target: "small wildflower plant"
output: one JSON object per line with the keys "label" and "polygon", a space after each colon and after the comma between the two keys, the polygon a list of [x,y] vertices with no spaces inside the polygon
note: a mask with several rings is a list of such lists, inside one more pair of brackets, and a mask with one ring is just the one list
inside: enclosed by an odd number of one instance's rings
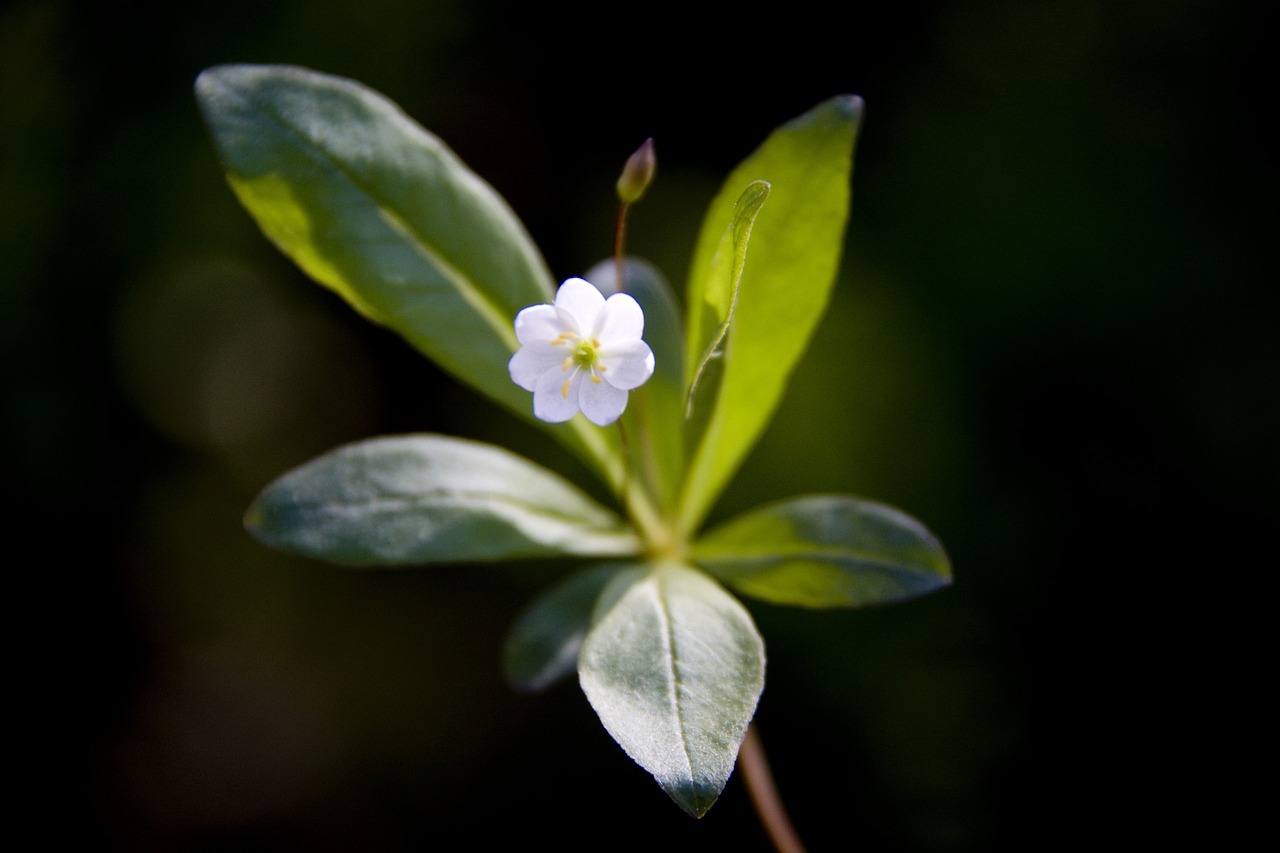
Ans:
{"label": "small wildflower plant", "polygon": [[950,566],[941,545],[920,522],[888,506],[842,494],[781,499],[704,532],[704,518],[764,429],[829,300],[843,241],[861,100],[838,95],[780,127],[732,173],[707,212],[697,240],[682,310],[656,269],[621,252],[626,212],[654,178],[653,146],[649,142],[629,160],[617,187],[621,199],[615,255],[582,278],[568,278],[558,288],[521,223],[501,198],[442,143],[386,99],[357,83],[295,67],[238,65],[210,68],[196,82],[197,98],[234,192],[270,240],[312,277],[372,321],[393,330],[455,377],[558,439],[604,482],[617,504],[606,508],[557,474],[505,449],[465,439],[429,434],[376,438],[339,448],[281,476],[249,508],[245,524],[258,539],[280,549],[350,566],[406,566],[528,558],[573,561],[580,569],[533,601],[516,621],[505,645],[503,671],[516,689],[535,692],[574,674],[610,736],[687,812],[700,818],[715,802],[735,766],[764,685],[765,645],[738,593],[768,602],[812,608],[859,607],[916,597],[950,583]]}

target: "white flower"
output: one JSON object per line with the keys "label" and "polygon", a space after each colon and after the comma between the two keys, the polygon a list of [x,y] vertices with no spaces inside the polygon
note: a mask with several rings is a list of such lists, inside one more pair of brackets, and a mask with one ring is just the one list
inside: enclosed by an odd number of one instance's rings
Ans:
{"label": "white flower", "polygon": [[644,312],[632,296],[617,292],[606,300],[596,287],[582,278],[570,278],[561,285],[552,304],[534,305],[521,310],[515,319],[515,334],[521,346],[508,363],[512,381],[533,394],[534,413],[539,419],[553,423],[567,421],[580,410],[594,424],[604,427],[618,419],[626,407],[629,392],[646,382],[654,371],[654,355],[643,339]]}

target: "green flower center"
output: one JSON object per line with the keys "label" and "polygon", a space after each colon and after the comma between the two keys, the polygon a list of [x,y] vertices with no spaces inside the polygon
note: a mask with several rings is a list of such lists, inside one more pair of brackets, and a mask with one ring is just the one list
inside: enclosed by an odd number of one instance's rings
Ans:
{"label": "green flower center", "polygon": [[582,368],[590,368],[596,363],[597,357],[596,346],[591,342],[584,339],[580,339],[575,346],[571,356],[573,363]]}

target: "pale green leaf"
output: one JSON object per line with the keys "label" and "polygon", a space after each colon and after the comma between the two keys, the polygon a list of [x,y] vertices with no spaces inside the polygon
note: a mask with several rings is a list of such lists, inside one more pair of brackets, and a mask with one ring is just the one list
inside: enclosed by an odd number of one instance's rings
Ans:
{"label": "pale green leaf", "polygon": [[578,656],[581,686],[606,729],[630,756],[650,773],[679,806],[695,817],[703,816],[718,797],[734,767],[738,750],[763,688],[765,663],[763,642],[746,609],[706,574],[677,564],[660,564],[619,574],[601,596],[593,625]]}
{"label": "pale green leaf", "polygon": [[950,563],[940,543],[919,521],[892,507],[847,496],[832,495],[795,498],[759,508],[715,528],[694,544],[694,558],[699,564],[735,590],[769,602],[818,608],[862,606],[904,600],[937,590],[951,583]]}
{"label": "pale green leaf", "polygon": [[564,479],[507,450],[483,443],[436,435],[423,434],[373,439],[341,447],[289,472],[266,488],[246,513],[246,526],[262,542],[289,551],[348,565],[406,565],[560,555],[606,556],[634,554],[638,545],[632,532],[615,514],[596,503]]}
{"label": "pale green leaf", "polygon": [[705,217],[692,264],[688,291],[689,329],[705,329],[700,313],[726,222],[730,222],[742,187],[760,179],[771,185],[769,201],[755,221],[722,362],[722,375],[709,421],[694,450],[682,495],[680,515],[684,530],[694,531],[764,429],[782,396],[788,378],[802,354],[826,306],[838,268],[849,204],[853,149],[861,113],[861,99],[848,95],[833,98],[778,129],[730,175]]}
{"label": "pale green leaf", "polygon": [[576,670],[579,651],[590,624],[594,609],[602,591],[621,569],[621,564],[598,566],[575,573],[566,580],[545,591],[521,612],[508,633],[503,650],[503,668],[505,677],[513,689],[523,692],[540,692]]}
{"label": "pale green leaf", "polygon": [[[516,347],[513,318],[524,307],[553,300],[553,282],[525,229],[501,197],[459,160],[455,154],[383,96],[349,80],[290,66],[232,65],[207,69],[196,81],[196,95],[234,191],[269,239],[315,280],[338,293],[366,317],[393,330],[456,377],[526,418],[533,419],[530,394],[512,383],[506,366]],[[618,483],[620,473],[617,449],[579,419],[552,432]]]}

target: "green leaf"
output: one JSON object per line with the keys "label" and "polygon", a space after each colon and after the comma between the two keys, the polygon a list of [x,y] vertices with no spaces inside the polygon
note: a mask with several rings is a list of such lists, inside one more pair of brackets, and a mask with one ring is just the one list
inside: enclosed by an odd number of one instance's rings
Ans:
{"label": "green leaf", "polygon": [[[506,364],[517,347],[512,321],[521,308],[553,300],[553,282],[534,244],[508,205],[437,138],[412,121],[393,102],[355,82],[295,67],[235,65],[207,69],[196,79],[196,95],[234,191],[269,239],[318,282],[338,293],[366,317],[393,330],[450,373],[520,415],[532,419],[531,397],[510,380]],[[566,444],[602,469],[615,484],[620,479],[619,454],[610,441],[580,420],[554,431]]]}
{"label": "green leaf", "polygon": [[820,608],[880,604],[916,597],[948,585],[951,581],[950,563],[940,543],[920,522],[892,507],[847,496],[806,496],[776,503],[750,512],[712,530],[695,543],[693,554],[697,563],[738,592],[774,603]]}
{"label": "green leaf", "polygon": [[591,623],[592,614],[602,591],[621,569],[621,564],[600,566],[576,573],[567,580],[544,592],[522,611],[513,624],[504,644],[503,655],[504,675],[513,689],[522,692],[540,692],[576,670],[580,648]]}
{"label": "green leaf", "polygon": [[687,813],[700,818],[717,799],[734,767],[738,750],[763,688],[765,663],[763,641],[744,607],[703,572],[676,564],[664,563],[619,574],[601,596],[594,622],[579,655],[580,685],[608,731],[630,757],[655,776],[661,786]]}
{"label": "green leaf", "polygon": [[768,203],[755,221],[723,360],[723,373],[709,422],[694,449],[682,496],[680,514],[683,529],[694,531],[769,421],[788,380],[826,306],[837,271],[849,205],[853,149],[861,113],[861,99],[847,95],[833,98],[776,130],[759,149],[733,171],[705,217],[692,264],[688,290],[689,330],[702,334],[707,325],[697,314],[709,289],[725,223],[731,221],[741,187],[760,179],[772,185]]}
{"label": "green leaf", "polygon": [[424,434],[374,439],[341,447],[293,470],[269,485],[251,506],[245,518],[248,529],[264,543],[289,551],[348,565],[404,565],[558,555],[625,556],[637,551],[636,537],[615,514],[597,504],[561,477],[509,451],[487,444],[443,436]]}

